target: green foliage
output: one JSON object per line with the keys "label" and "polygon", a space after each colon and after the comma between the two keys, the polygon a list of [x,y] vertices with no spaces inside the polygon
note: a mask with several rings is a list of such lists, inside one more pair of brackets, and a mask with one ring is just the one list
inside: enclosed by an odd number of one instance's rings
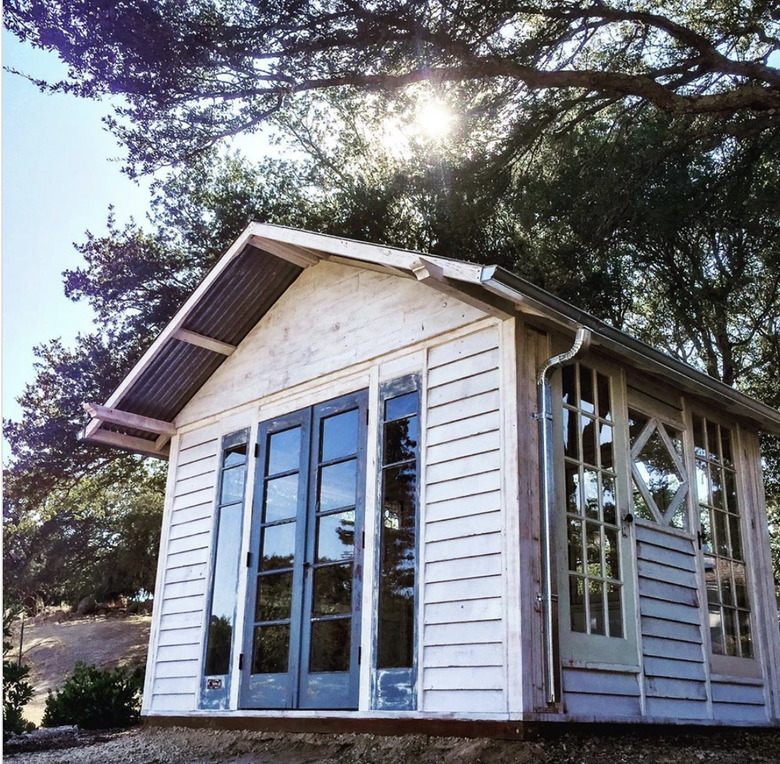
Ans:
{"label": "green foliage", "polygon": [[10,0],[4,5],[5,25],[21,39],[57,53],[69,71],[64,81],[39,85],[89,98],[119,93],[122,105],[109,123],[128,150],[132,170],[150,171],[175,162],[185,162],[228,136],[256,131],[272,115],[286,115],[299,94],[347,87],[399,91],[422,82],[491,94],[510,130],[525,124],[550,131],[616,104],[641,118],[649,108],[666,114],[696,117],[711,135],[777,128],[780,103],[780,73],[766,63],[780,36],[774,5],[764,0],[734,2],[647,0],[640,4],[626,0],[592,3],[551,0],[532,3],[474,0],[432,5],[424,0],[391,0],[381,3],[318,2],[228,3],[206,0],[195,4],[145,0],[123,3],[58,0]]}
{"label": "green foliage", "polygon": [[11,636],[11,624],[17,613],[10,609],[3,612],[3,736],[5,741],[11,734],[17,734],[34,729],[34,725],[23,718],[23,708],[31,700],[34,693],[32,686],[27,680],[30,670],[29,666],[9,657],[14,647],[10,640]]}
{"label": "green foliage", "polygon": [[76,725],[83,729],[105,729],[127,727],[137,723],[140,715],[140,695],[143,685],[143,670],[138,668],[132,670],[126,667],[119,667],[112,670],[103,670],[77,662],[73,673],[67,680],[61,690],[49,693],[46,702],[43,723],[44,728],[66,725]]}
{"label": "green foliage", "polygon": [[99,600],[107,600],[121,595],[132,596],[141,590],[154,591],[165,477],[163,468],[153,463],[143,464],[128,476],[124,471],[120,455],[116,469],[109,463],[96,476],[83,477],[73,485],[54,488],[42,502],[34,502],[35,492],[29,497],[24,495],[24,482],[19,473],[11,470],[14,479],[13,494],[6,488],[3,551],[5,592],[29,606],[38,601],[45,603],[69,602],[74,605],[84,596],[93,595]]}

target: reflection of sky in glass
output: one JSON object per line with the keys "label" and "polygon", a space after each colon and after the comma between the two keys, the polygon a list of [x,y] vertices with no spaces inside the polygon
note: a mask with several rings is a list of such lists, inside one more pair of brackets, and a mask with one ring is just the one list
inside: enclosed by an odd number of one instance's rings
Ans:
{"label": "reflection of sky in glass", "polygon": [[301,427],[297,427],[276,433],[269,437],[268,475],[272,475],[298,469],[300,461]]}
{"label": "reflection of sky in glass", "polygon": [[385,421],[393,420],[415,415],[418,407],[417,398],[417,392],[414,392],[389,399],[385,403]]}
{"label": "reflection of sky in glass", "polygon": [[285,477],[272,479],[267,482],[267,489],[264,522],[272,522],[296,516],[297,510],[299,475],[293,474]]}
{"label": "reflection of sky in glass", "polygon": [[223,468],[227,468],[242,464],[245,462],[247,451],[247,444],[244,443],[233,446],[224,451]]}
{"label": "reflection of sky in glass", "polygon": [[354,459],[321,468],[320,473],[319,500],[319,511],[325,511],[342,507],[352,506],[355,504],[357,472],[357,460]]}
{"label": "reflection of sky in glass", "polygon": [[215,561],[212,606],[212,617],[223,618],[232,624],[238,580],[238,558],[240,545],[242,505],[232,505],[221,509],[218,528],[217,549]]}
{"label": "reflection of sky in glass", "polygon": [[268,527],[263,530],[263,547],[261,565],[261,569],[266,570],[291,566],[294,558],[296,522],[291,522]]}
{"label": "reflection of sky in glass", "polygon": [[321,456],[320,461],[324,462],[357,453],[358,421],[359,410],[355,409],[322,420],[321,431]]}
{"label": "reflection of sky in glass", "polygon": [[244,481],[246,470],[244,466],[238,466],[223,472],[220,503],[225,504],[243,501],[244,487]]}

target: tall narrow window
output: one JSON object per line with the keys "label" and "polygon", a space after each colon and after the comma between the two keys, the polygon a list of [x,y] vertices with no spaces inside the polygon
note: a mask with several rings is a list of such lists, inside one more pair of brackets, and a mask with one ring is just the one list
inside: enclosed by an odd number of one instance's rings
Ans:
{"label": "tall narrow window", "polygon": [[621,521],[617,512],[614,444],[614,419],[610,378],[582,364],[575,364],[562,369],[565,500],[568,561],[569,615],[571,632],[610,637],[624,637],[622,598],[623,594],[623,572],[621,568]]}
{"label": "tall narrow window", "polygon": [[406,377],[383,386],[381,393],[381,462],[380,485],[379,586],[375,688],[375,706],[379,708],[414,709],[415,661],[415,627],[417,536],[417,501],[419,422],[419,399],[417,377]]}
{"label": "tall narrow window", "polygon": [[232,650],[242,524],[247,467],[248,430],[242,431],[223,437],[219,489],[217,500],[211,593],[204,665],[204,683],[201,698],[202,706],[208,708],[226,708],[229,692],[229,679]]}
{"label": "tall narrow window", "polygon": [[700,535],[708,603],[711,644],[712,652],[721,655],[749,658],[753,656],[748,589],[740,523],[740,512],[735,464],[732,451],[732,439],[730,430],[710,420],[694,416],[694,438],[696,462],[696,484],[701,526]]}

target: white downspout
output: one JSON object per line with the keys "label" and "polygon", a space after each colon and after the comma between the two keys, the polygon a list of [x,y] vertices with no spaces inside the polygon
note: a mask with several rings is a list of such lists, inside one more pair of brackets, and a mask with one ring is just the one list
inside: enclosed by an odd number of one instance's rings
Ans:
{"label": "white downspout", "polygon": [[554,368],[572,360],[580,354],[586,352],[590,344],[591,336],[590,330],[581,326],[577,330],[573,346],[567,352],[551,357],[540,366],[537,373],[538,405],[540,410],[536,416],[539,423],[540,453],[542,549],[542,592],[537,596],[543,607],[544,640],[543,644],[544,664],[544,681],[547,704],[557,703],[559,682],[557,666],[557,593],[554,592],[553,521],[557,506],[555,490],[552,398],[549,374]]}

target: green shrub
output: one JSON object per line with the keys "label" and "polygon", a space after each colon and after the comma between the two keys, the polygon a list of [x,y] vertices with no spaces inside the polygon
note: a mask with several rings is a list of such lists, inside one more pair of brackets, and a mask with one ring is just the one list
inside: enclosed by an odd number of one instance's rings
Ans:
{"label": "green shrub", "polygon": [[103,670],[77,662],[73,673],[61,690],[55,693],[49,692],[46,702],[43,723],[44,728],[65,725],[75,725],[84,729],[104,729],[130,726],[138,722],[140,711],[140,697],[143,681],[143,670],[139,668],[132,670],[126,667],[120,667],[113,670]]}
{"label": "green shrub", "polygon": [[10,627],[15,614],[11,609],[3,613],[3,737],[4,741],[12,734],[16,734],[34,729],[34,725],[23,718],[23,708],[33,696],[33,689],[30,683],[25,680],[31,668],[18,661],[7,658],[12,649]]}

